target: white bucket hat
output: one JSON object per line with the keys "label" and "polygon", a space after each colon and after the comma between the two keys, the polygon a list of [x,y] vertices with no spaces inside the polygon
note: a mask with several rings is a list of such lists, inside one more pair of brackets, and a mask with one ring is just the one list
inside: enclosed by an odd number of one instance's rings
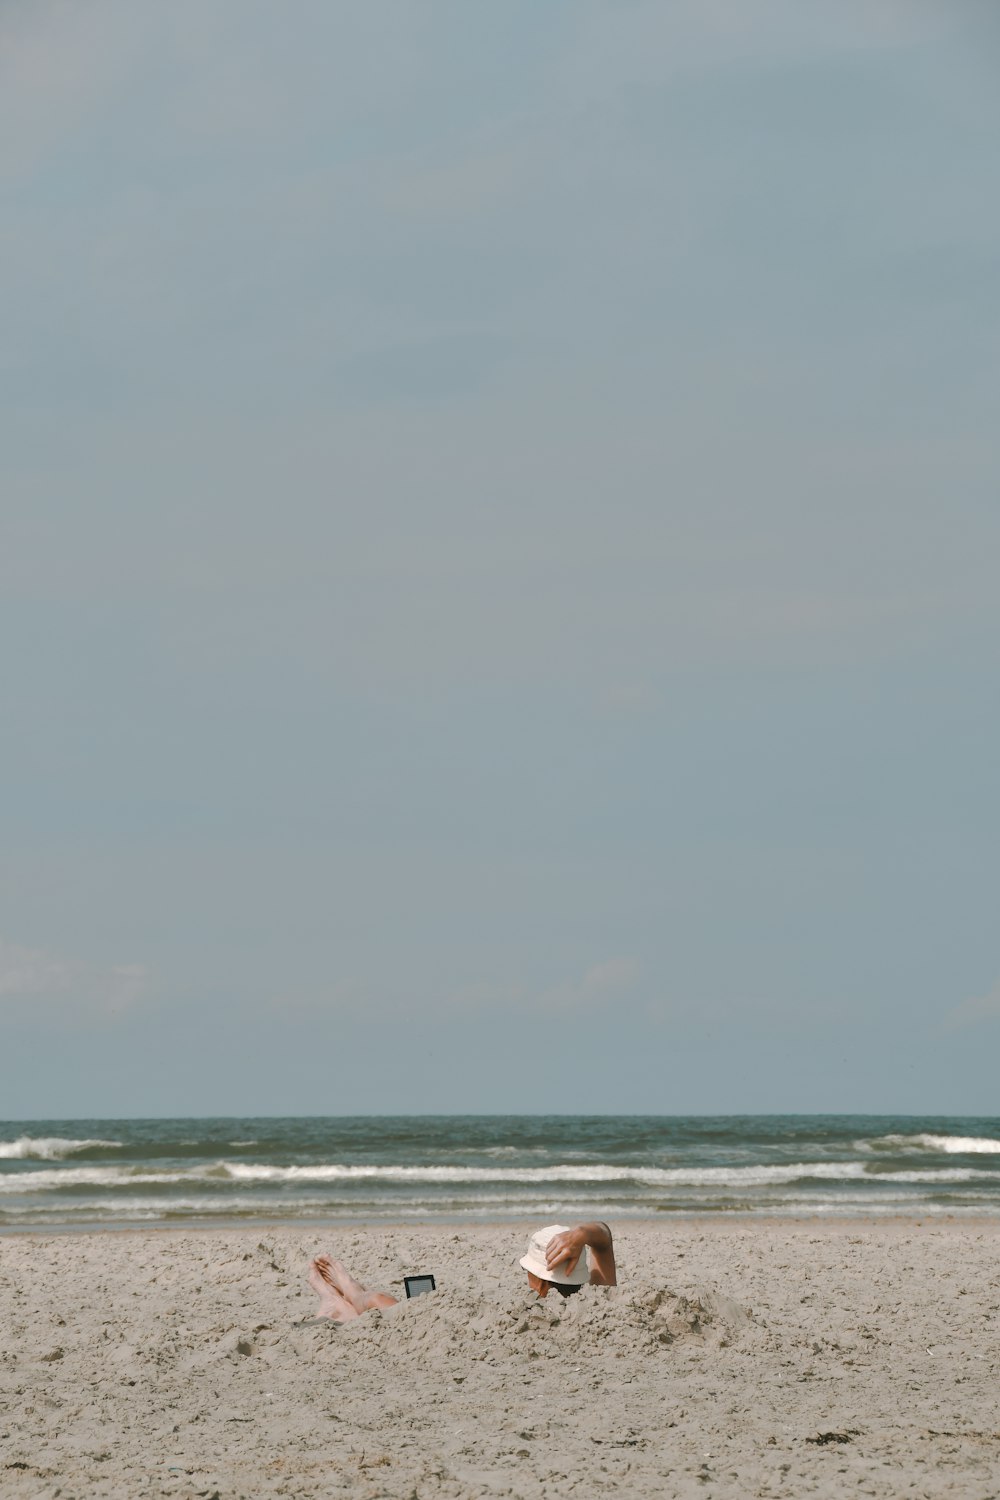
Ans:
{"label": "white bucket hat", "polygon": [[582,1252],[571,1275],[567,1275],[561,1268],[549,1267],[546,1261],[546,1250],[550,1240],[558,1234],[568,1232],[569,1226],[554,1224],[536,1231],[530,1238],[527,1253],[519,1262],[521,1268],[557,1285],[578,1286],[589,1283],[589,1269],[586,1247]]}

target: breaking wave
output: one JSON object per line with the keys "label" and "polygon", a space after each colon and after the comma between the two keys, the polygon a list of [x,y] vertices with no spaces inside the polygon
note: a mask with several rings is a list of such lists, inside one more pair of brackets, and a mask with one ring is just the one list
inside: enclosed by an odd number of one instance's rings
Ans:
{"label": "breaking wave", "polygon": [[0,1141],[0,1159],[17,1160],[62,1160],[96,1150],[122,1149],[122,1142],[97,1139],[70,1139],[58,1137],[37,1137],[23,1136],[13,1141]]}
{"label": "breaking wave", "polygon": [[601,1165],[559,1166],[536,1168],[320,1164],[309,1166],[279,1166],[223,1161],[186,1168],[151,1170],[141,1167],[90,1166],[23,1172],[0,1177],[0,1194],[87,1188],[130,1190],[155,1187],[218,1186],[228,1182],[238,1185],[353,1184],[380,1182],[386,1185],[528,1185],[541,1188],[555,1184],[583,1186],[620,1184],[644,1189],[718,1187],[746,1188],[774,1186],[808,1181],[924,1183],[974,1181],[1000,1181],[1000,1173],[970,1168],[934,1169],[876,1173],[863,1162],[806,1162],[772,1166],[664,1168]]}
{"label": "breaking wave", "polygon": [[866,1142],[857,1142],[859,1149],[874,1151],[899,1152],[914,1151],[964,1155],[969,1154],[1000,1155],[1000,1140],[987,1137],[974,1137],[920,1133],[912,1135],[891,1134]]}

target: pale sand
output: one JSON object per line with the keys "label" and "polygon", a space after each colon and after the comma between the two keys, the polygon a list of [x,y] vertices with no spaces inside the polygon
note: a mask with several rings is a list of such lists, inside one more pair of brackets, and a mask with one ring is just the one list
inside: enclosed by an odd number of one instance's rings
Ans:
{"label": "pale sand", "polygon": [[[319,1232],[301,1228],[0,1238],[0,1495],[13,1497],[312,1497],[584,1496],[596,1492],[643,1496],[953,1496],[976,1500],[1000,1494],[997,1358],[1000,1225],[992,1221],[833,1224],[671,1221],[615,1225],[622,1286],[536,1302],[516,1265],[530,1226],[401,1228]],[[439,1292],[344,1327],[307,1322],[317,1301],[304,1280],[310,1256],[329,1247],[370,1283],[397,1291],[404,1272],[435,1271]]]}

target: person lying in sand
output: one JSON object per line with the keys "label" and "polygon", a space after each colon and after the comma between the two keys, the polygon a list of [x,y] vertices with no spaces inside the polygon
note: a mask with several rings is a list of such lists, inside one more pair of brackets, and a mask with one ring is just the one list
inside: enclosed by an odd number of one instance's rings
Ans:
{"label": "person lying in sand", "polygon": [[[529,1286],[543,1299],[553,1287],[564,1297],[577,1293],[583,1284],[615,1286],[617,1282],[612,1233],[607,1223],[595,1222],[575,1226],[549,1225],[531,1236],[526,1255],[518,1262],[527,1273]],[[397,1304],[398,1299],[385,1292],[369,1290],[354,1277],[338,1259],[321,1254],[311,1262],[308,1280],[320,1299],[317,1315],[343,1324],[374,1308],[386,1308]]]}

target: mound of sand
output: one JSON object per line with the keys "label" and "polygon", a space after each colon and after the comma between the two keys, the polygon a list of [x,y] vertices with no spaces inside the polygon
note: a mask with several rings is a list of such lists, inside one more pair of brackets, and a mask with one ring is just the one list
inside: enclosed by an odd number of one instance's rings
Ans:
{"label": "mound of sand", "polygon": [[331,1325],[339,1337],[359,1342],[366,1351],[376,1350],[395,1362],[453,1357],[500,1366],[536,1358],[577,1359],[591,1356],[599,1350],[621,1357],[650,1354],[681,1339],[727,1344],[746,1333],[753,1313],[723,1293],[713,1290],[687,1295],[649,1281],[613,1288],[587,1286],[567,1300],[553,1292],[542,1300],[526,1289],[501,1298],[482,1291],[440,1289],[410,1302],[369,1314],[344,1326]]}

